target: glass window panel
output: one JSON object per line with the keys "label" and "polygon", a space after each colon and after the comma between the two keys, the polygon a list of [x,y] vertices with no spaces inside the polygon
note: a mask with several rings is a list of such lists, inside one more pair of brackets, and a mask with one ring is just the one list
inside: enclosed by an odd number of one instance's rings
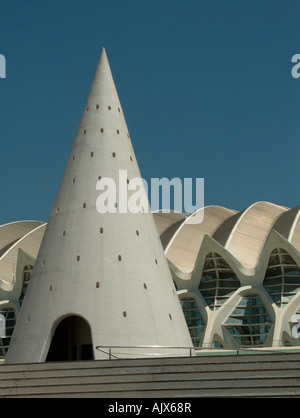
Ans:
{"label": "glass window panel", "polygon": [[274,255],[270,257],[269,265],[271,266],[278,265],[280,264],[280,260],[279,255]]}
{"label": "glass window panel", "polygon": [[33,265],[26,265],[23,270],[23,278],[22,276],[23,284],[22,291],[19,299],[20,305],[21,306],[23,302],[25,294],[31,278],[31,274],[33,269]]}
{"label": "glass window panel", "polygon": [[210,253],[206,259],[205,265],[199,287],[199,289],[207,304],[212,310],[218,309],[233,293],[235,291],[239,288],[240,284],[239,280],[226,261],[219,255],[215,253]]}
{"label": "glass window panel", "polygon": [[214,283],[210,282],[204,282],[201,286],[201,290],[203,294],[205,292],[207,295],[208,293],[206,292],[211,291],[211,294],[214,295],[216,290],[216,287]]}
{"label": "glass window panel", "polygon": [[[273,251],[269,261],[269,265],[267,269],[263,285],[278,307],[284,306],[291,301],[291,300],[300,288],[300,271],[299,266],[297,266],[293,258],[283,249],[278,248]],[[278,256],[280,265],[276,267],[271,267],[275,256],[275,252]]]}
{"label": "glass window panel", "polygon": [[216,271],[212,271],[210,272],[206,272],[203,276],[201,280],[202,281],[203,279],[203,282],[215,281],[217,280],[217,276]]}
{"label": "glass window panel", "polygon": [[215,260],[210,259],[212,260],[206,260],[204,269],[206,270],[213,269],[215,268],[214,261]]}
{"label": "glass window panel", "polygon": [[216,260],[216,264],[218,268],[223,269],[221,268],[230,269],[230,267],[224,259],[220,257],[221,258],[217,258]]}
{"label": "glass window panel", "polygon": [[265,278],[266,276],[266,278],[271,277],[277,277],[282,275],[282,271],[281,267],[269,267],[267,270]]}
{"label": "glass window panel", "polygon": [[260,297],[251,295],[251,296],[242,298],[238,305],[229,316],[225,322],[224,326],[229,333],[234,336],[235,339],[241,347],[246,347],[252,346],[254,347],[264,345],[267,336],[270,331],[272,326],[272,322],[268,313],[262,302]]}
{"label": "glass window panel", "polygon": [[292,257],[288,254],[283,254],[285,255],[281,255],[282,264],[284,264],[295,265],[296,267],[296,263]]}
{"label": "glass window panel", "polygon": [[273,251],[276,252],[277,252],[281,254],[287,254],[286,250],[279,248]]}
{"label": "glass window panel", "polygon": [[215,296],[215,289],[211,290],[206,290],[202,291],[202,293],[205,299],[209,300],[214,301],[214,299],[210,299]]}
{"label": "glass window panel", "polygon": [[264,285],[266,285],[270,287],[279,286],[281,286],[282,282],[282,274],[281,276],[272,278],[265,278],[264,283]]}
{"label": "glass window panel", "polygon": [[298,269],[293,267],[284,267],[284,275],[291,276],[297,278],[299,278],[300,276],[300,271],[298,267]]}
{"label": "glass window panel", "polygon": [[205,328],[205,324],[202,316],[198,306],[196,302],[193,298],[189,297],[180,299],[181,306],[187,323],[192,340],[195,347],[199,347],[201,343],[201,338],[204,332]]}

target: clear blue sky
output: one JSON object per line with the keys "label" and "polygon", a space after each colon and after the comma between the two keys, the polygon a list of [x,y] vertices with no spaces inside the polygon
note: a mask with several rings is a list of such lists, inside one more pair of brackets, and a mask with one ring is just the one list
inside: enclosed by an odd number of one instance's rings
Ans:
{"label": "clear blue sky", "polygon": [[300,52],[300,2],[292,0],[141,0],[0,0],[0,53],[6,57],[7,79],[0,79],[0,135],[1,139],[0,178],[1,203],[0,210],[0,224],[17,220],[32,219],[47,221],[58,189],[87,97],[102,47],[106,49],[142,175],[148,181],[153,177],[205,177],[205,205],[219,205],[240,211],[255,202],[263,200],[290,207],[300,204],[299,182],[300,80],[291,76],[291,57]]}

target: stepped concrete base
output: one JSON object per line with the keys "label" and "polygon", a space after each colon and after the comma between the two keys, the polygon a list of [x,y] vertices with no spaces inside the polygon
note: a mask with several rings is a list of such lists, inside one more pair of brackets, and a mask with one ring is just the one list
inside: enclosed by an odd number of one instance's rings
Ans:
{"label": "stepped concrete base", "polygon": [[296,354],[268,354],[233,356],[207,356],[203,357],[120,360],[111,360],[76,362],[44,363],[9,365],[0,365],[0,397],[79,397],[116,398],[164,398],[213,397],[300,397],[300,353]]}

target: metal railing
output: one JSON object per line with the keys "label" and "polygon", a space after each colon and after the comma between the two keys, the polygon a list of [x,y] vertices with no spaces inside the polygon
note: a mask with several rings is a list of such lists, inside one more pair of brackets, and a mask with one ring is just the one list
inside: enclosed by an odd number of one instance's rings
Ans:
{"label": "metal railing", "polygon": [[[108,355],[110,359],[114,358],[119,359],[116,355],[112,353],[112,349],[119,349],[123,350],[124,349],[136,349],[141,350],[148,349],[153,350],[151,349],[162,350],[166,349],[173,350],[171,349],[182,350],[187,350],[189,354],[190,355],[185,355],[188,357],[192,357],[192,351],[195,351],[195,347],[170,346],[150,345],[124,346],[99,346],[99,345],[95,347],[98,351],[104,352],[103,353]],[[163,354],[161,353],[157,353],[153,352],[149,353],[142,352],[138,352],[135,354],[142,356],[163,356]],[[121,354],[129,354],[125,352],[124,352]],[[134,353],[130,353],[131,357]]]}
{"label": "metal railing", "polygon": [[[182,357],[193,357],[202,354],[230,354],[234,355],[251,354],[271,354],[287,352],[294,349],[300,349],[300,347],[284,347],[280,348],[276,347],[264,348],[255,348],[251,347],[247,348],[227,348],[205,347],[169,346],[151,345],[143,345],[131,346],[127,345],[121,346],[105,346],[99,345],[94,348],[107,355],[109,359],[119,359],[126,355],[133,356],[136,358],[145,356],[154,357],[163,357],[170,356],[170,352],[163,356],[162,352],[156,353],[153,350],[151,353],[147,352],[141,352],[140,350],[146,349],[163,351],[164,349],[169,350],[186,350],[187,354],[182,354]],[[138,350],[135,355],[133,352],[127,353],[124,351],[121,353],[117,352],[113,353],[115,349],[120,350]],[[178,357],[180,356],[177,352],[174,356]],[[116,354],[123,355],[119,358]]]}

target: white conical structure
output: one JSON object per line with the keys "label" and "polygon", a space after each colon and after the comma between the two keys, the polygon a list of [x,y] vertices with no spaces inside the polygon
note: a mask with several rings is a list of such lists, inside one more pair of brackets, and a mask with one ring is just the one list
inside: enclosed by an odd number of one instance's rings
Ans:
{"label": "white conical structure", "polygon": [[[51,213],[44,237],[6,359],[7,363],[45,362],[56,330],[65,318],[72,317],[72,325],[61,329],[62,339],[55,342],[59,345],[67,344],[66,333],[72,333],[68,344],[79,345],[91,344],[94,359],[108,358],[106,354],[96,349],[96,346],[156,346],[190,347],[192,343],[151,212],[145,213],[118,213],[118,195],[116,201],[116,213],[98,213],[96,202],[102,192],[96,189],[99,179],[108,178],[114,179],[118,189],[120,170],[127,171],[128,180],[141,177],[105,51],[103,49],[87,102],[53,209]],[[142,352],[172,356],[187,354],[187,349],[112,349],[118,357],[140,356]],[[82,323],[90,326],[81,328]]]}

